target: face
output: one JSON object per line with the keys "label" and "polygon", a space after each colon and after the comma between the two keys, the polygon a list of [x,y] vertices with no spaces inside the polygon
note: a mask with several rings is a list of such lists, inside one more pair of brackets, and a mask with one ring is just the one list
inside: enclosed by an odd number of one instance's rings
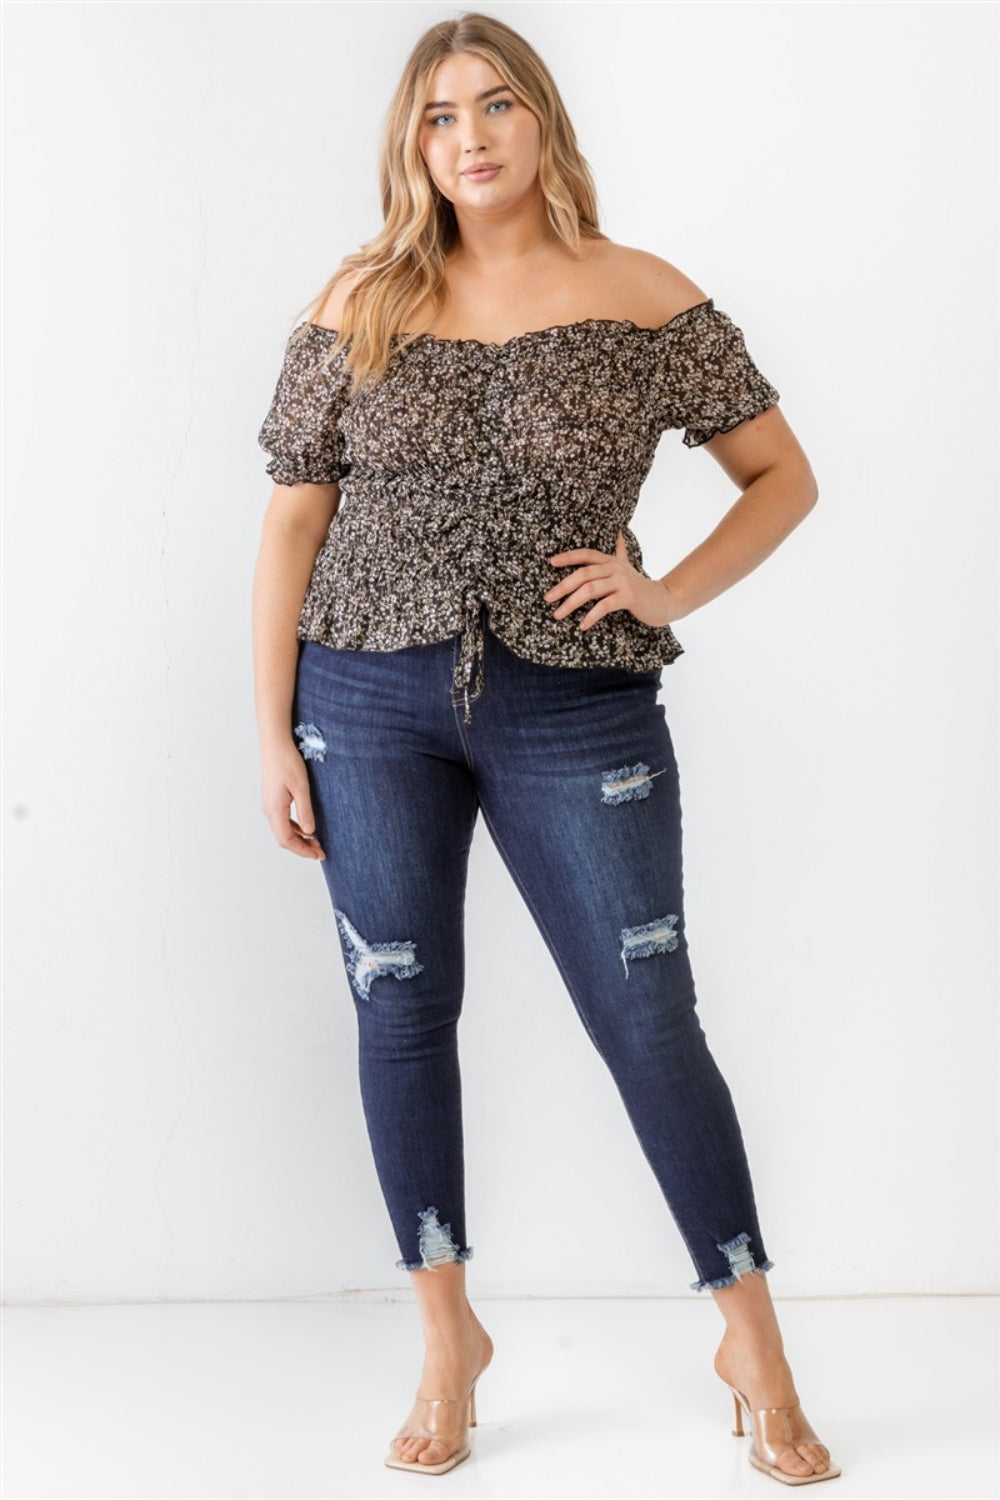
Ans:
{"label": "face", "polygon": [[[540,130],[538,118],[505,83],[492,64],[476,54],[458,54],[444,59],[433,73],[419,136],[420,151],[439,192],[455,206],[456,212],[505,209],[536,188],[540,151]],[[468,168],[492,163],[492,168],[470,176]]]}

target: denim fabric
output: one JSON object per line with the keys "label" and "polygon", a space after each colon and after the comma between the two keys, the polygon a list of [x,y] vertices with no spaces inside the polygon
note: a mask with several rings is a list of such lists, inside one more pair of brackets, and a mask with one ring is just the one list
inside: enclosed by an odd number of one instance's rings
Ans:
{"label": "denim fabric", "polygon": [[515,654],[492,632],[485,607],[478,623],[482,686],[467,724],[456,674],[465,645],[462,635],[392,651],[358,651],[301,640],[293,706],[293,729],[307,767],[326,880],[358,1021],[360,1091],[378,1177],[400,1251],[399,1269],[413,1270],[471,1258],[465,1213],[462,1103],[457,1031],[464,993],[464,901],[469,853],[478,811],[540,930],[588,1035],[609,1069],[697,1273],[692,1289],[727,1286],[747,1273],[769,1271],[742,1137],[731,1094],[700,1027],[684,922],[680,789],[672,741],[658,694],[663,668],[638,673],[616,668],[541,665]]}

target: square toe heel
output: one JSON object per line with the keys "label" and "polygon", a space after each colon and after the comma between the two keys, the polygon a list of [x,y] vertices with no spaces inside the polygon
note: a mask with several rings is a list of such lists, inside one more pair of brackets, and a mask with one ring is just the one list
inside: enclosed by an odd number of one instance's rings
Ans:
{"label": "square toe heel", "polygon": [[426,1410],[425,1432],[410,1434],[410,1436],[439,1440],[438,1435],[434,1430],[436,1409],[445,1406],[466,1406],[466,1431],[459,1446],[447,1459],[435,1464],[417,1461],[406,1461],[398,1458],[391,1449],[384,1461],[385,1466],[407,1471],[428,1474],[444,1474],[471,1456],[471,1450],[467,1436],[467,1429],[477,1426],[476,1401],[476,1385],[480,1376],[476,1376],[467,1398],[415,1398],[415,1402]]}
{"label": "square toe heel", "polygon": [[734,1399],[734,1420],[733,1435],[744,1437],[743,1414],[744,1410],[751,1419],[752,1435],[749,1462],[756,1469],[785,1484],[796,1485],[815,1483],[838,1477],[843,1470],[831,1461],[825,1470],[803,1475],[787,1473],[776,1465],[779,1453],[789,1446],[796,1447],[801,1443],[817,1443],[821,1441],[807,1420],[800,1404],[789,1407],[752,1410],[745,1395],[726,1383]]}

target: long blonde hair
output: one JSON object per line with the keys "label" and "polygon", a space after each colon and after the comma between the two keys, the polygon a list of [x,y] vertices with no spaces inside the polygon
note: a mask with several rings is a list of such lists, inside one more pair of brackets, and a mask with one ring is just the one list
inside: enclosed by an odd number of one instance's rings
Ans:
{"label": "long blonde hair", "polygon": [[[379,381],[392,359],[391,338],[407,332],[407,318],[429,297],[438,310],[444,305],[444,259],[459,236],[453,205],[439,193],[419,150],[419,131],[434,70],[446,56],[473,52],[490,62],[515,94],[536,114],[540,123],[539,183],[552,229],[576,253],[583,239],[607,239],[598,226],[596,191],[591,171],[577,144],[576,135],[551,73],[537,53],[518,33],[498,19],[480,12],[463,12],[457,20],[443,21],[428,29],[414,45],[384,119],[379,152],[379,176],[384,224],[380,232],[345,259],[305,311],[310,322],[340,278],[352,272],[360,272],[347,297],[329,359],[351,339],[344,363],[352,369],[354,389]],[[306,324],[292,336],[303,336]]]}

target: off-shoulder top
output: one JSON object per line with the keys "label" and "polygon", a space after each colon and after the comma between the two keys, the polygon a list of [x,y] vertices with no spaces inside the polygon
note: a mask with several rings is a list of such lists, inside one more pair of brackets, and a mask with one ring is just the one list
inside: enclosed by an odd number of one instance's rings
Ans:
{"label": "off-shoulder top", "polygon": [[297,628],[297,637],[342,649],[387,651],[462,635],[453,689],[466,706],[482,691],[482,605],[492,629],[512,651],[542,664],[649,671],[672,662],[684,651],[669,625],[650,627],[625,610],[612,611],[585,630],[576,627],[591,603],[556,621],[543,595],[574,567],[550,565],[548,556],[582,546],[613,554],[620,528],[631,564],[646,577],[640,546],[628,525],[663,431],[684,427],[683,445],[693,448],[779,402],[779,393],[754,364],[739,327],[709,298],[654,328],[626,320],[593,318],[527,332],[501,344],[423,334],[395,351],[382,381],[353,395],[343,348],[322,368],[337,332],[312,323],[290,335],[275,392],[259,434],[259,445],[272,456],[265,470],[277,484],[339,483],[342,497],[312,571]]}

